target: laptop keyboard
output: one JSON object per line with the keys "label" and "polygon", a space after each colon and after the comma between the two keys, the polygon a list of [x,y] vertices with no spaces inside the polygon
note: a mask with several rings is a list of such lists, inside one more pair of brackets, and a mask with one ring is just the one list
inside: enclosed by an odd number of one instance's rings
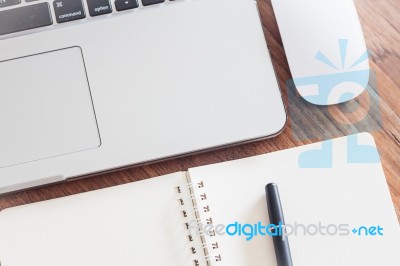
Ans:
{"label": "laptop keyboard", "polygon": [[[0,36],[13,33],[49,26],[55,24],[60,24],[83,19],[88,16],[95,17],[108,14],[113,12],[114,6],[116,11],[123,11],[140,7],[139,1],[144,6],[159,4],[167,0],[55,0],[51,5],[47,2],[35,3],[36,0],[5,0],[0,0],[0,30]],[[56,22],[52,22],[54,17]],[[5,10],[1,10],[2,8],[6,8]]]}

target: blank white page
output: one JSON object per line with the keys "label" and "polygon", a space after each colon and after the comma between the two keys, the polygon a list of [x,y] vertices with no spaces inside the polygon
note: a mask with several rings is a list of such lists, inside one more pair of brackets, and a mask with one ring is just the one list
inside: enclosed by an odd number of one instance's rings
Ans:
{"label": "blank white page", "polygon": [[[368,134],[360,134],[352,137],[338,139],[331,142],[321,143],[246,159],[190,169],[189,173],[193,183],[204,181],[204,188],[196,188],[198,194],[206,192],[210,213],[203,214],[203,218],[212,217],[214,225],[221,224],[227,225],[236,222],[253,224],[261,221],[264,225],[269,223],[264,185],[273,181],[278,184],[285,217],[287,224],[302,223],[308,225],[320,222],[324,225],[337,224],[349,224],[350,230],[364,226],[380,226],[384,228],[384,236],[359,236],[352,233],[346,236],[306,236],[302,234],[289,237],[294,266],[374,266],[378,265],[399,266],[400,256],[398,250],[400,246],[400,231],[394,208],[372,136]],[[225,235],[214,236],[211,240],[219,243],[219,252],[222,257],[222,262],[215,265],[244,266],[275,266],[276,262],[272,238],[267,236],[258,236],[249,241],[242,237]],[[328,152],[321,152],[321,147],[325,148]]]}
{"label": "blank white page", "polygon": [[184,195],[187,191],[187,184],[185,173],[177,173],[170,175],[139,182],[29,205],[13,208],[0,212],[0,260],[2,266],[110,266],[157,265],[180,266],[193,265],[193,256],[189,250],[193,243],[189,243],[182,213],[182,208],[178,202],[178,198],[190,196],[178,196],[176,187],[181,186]]}

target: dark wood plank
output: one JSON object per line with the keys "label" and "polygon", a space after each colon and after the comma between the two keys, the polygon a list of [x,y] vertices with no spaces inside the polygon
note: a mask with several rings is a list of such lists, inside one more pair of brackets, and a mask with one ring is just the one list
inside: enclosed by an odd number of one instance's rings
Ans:
{"label": "dark wood plank", "polygon": [[[400,40],[400,2],[396,0],[377,1],[373,0],[355,0],[363,27],[368,47],[372,51],[371,65],[376,73],[381,100],[380,110],[382,114],[383,129],[373,133],[381,154],[385,172],[397,213],[400,219],[400,162],[399,158],[400,152],[400,78],[400,50],[399,46]],[[172,160],[124,170],[113,173],[100,175],[87,178],[11,194],[0,197],[0,209],[79,193],[117,185],[184,170],[193,167],[257,155],[293,147],[310,143],[312,141],[298,141],[293,139],[289,124],[282,134],[275,138],[254,143],[232,147]],[[270,47],[273,60],[283,92],[285,104],[288,104],[288,97],[285,87],[285,81],[291,77],[279,32],[272,9],[270,0],[258,0],[264,30]]]}

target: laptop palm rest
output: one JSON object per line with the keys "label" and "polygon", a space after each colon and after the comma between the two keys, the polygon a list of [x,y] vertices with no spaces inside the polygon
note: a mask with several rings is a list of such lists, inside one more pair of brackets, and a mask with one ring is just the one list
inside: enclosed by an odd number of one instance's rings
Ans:
{"label": "laptop palm rest", "polygon": [[94,148],[100,147],[100,138],[81,49],[77,47],[70,48],[18,58],[0,62],[0,150],[0,168],[67,154]]}

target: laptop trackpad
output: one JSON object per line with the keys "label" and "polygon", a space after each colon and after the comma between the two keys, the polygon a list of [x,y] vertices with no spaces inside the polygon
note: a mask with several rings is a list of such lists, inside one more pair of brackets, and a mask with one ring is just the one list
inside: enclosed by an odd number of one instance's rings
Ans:
{"label": "laptop trackpad", "polygon": [[94,148],[99,147],[100,139],[81,49],[76,47],[0,62],[0,167],[5,167]]}

